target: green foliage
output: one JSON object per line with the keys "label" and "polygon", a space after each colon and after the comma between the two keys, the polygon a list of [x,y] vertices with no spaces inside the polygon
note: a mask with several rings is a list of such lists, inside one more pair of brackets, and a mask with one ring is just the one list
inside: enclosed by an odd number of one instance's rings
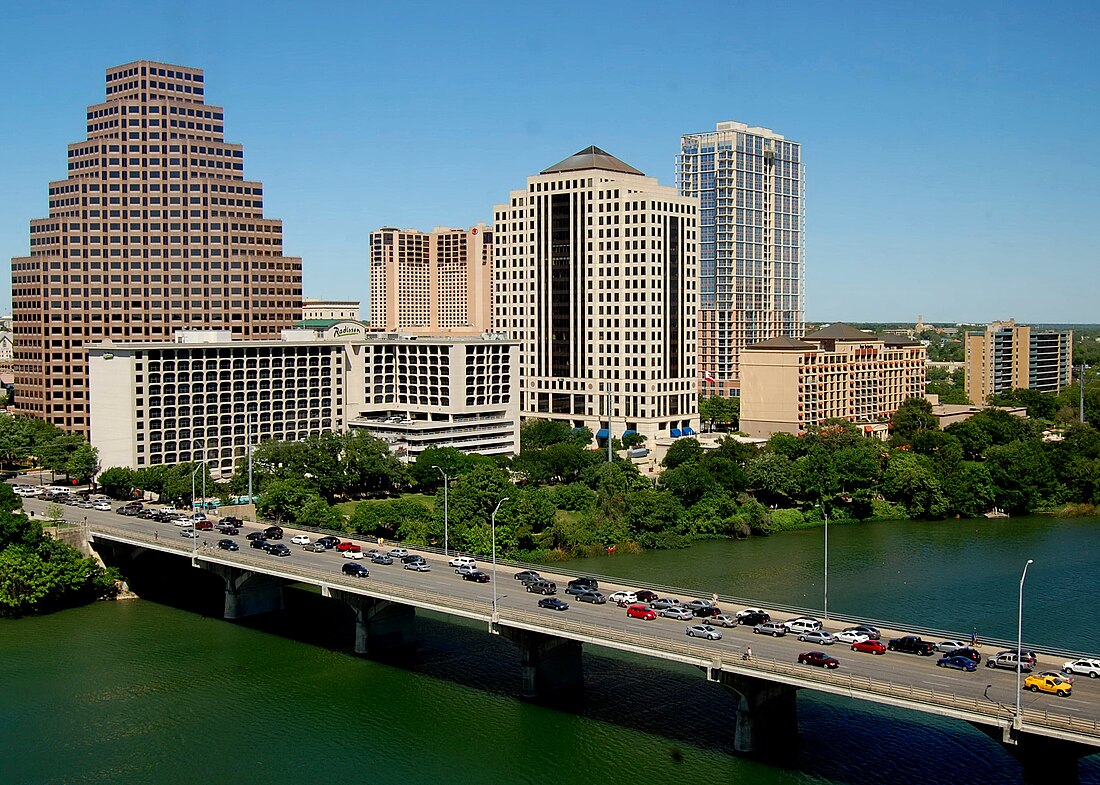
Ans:
{"label": "green foliage", "polygon": [[444,480],[441,471],[453,479],[471,468],[474,462],[473,458],[452,447],[429,447],[419,454],[415,462],[408,467],[409,477],[413,485],[426,491],[433,491],[442,486]]}
{"label": "green foliage", "polygon": [[673,469],[683,464],[695,464],[700,458],[703,451],[699,441],[693,438],[681,438],[674,441],[667,451],[661,465],[667,469]]}
{"label": "green foliage", "polygon": [[87,483],[98,474],[101,467],[98,456],[98,450],[86,442],[82,442],[72,453],[66,465],[66,473],[80,483]]}
{"label": "green foliage", "polygon": [[556,444],[576,444],[584,449],[592,442],[593,434],[589,428],[581,428],[576,430],[567,422],[558,420],[540,419],[529,419],[522,422],[520,427],[521,453],[535,449],[544,449]]}
{"label": "green foliage", "polygon": [[727,398],[722,396],[713,395],[706,398],[700,397],[699,410],[701,420],[709,425],[708,430],[714,430],[714,426],[721,426],[725,429],[737,430],[739,424],[740,404],[740,398],[736,397]]}
{"label": "green foliage", "polygon": [[994,487],[997,506],[1011,513],[1024,513],[1063,501],[1060,487],[1046,454],[1037,441],[1018,441],[989,448],[986,464]]}
{"label": "green foliage", "polygon": [[770,511],[770,524],[769,533],[788,531],[813,527],[819,525],[816,519],[808,521],[805,513],[796,509],[778,509]]}
{"label": "green foliage", "polygon": [[137,486],[137,476],[134,470],[124,467],[113,467],[103,471],[99,476],[97,481],[100,488],[105,494],[117,499],[132,499],[133,491]]}
{"label": "green foliage", "polygon": [[927,399],[913,397],[903,402],[891,419],[890,428],[891,434],[890,443],[895,446],[910,444],[914,438],[927,431],[934,431],[939,429],[938,422],[933,412],[931,403]]}
{"label": "green foliage", "polygon": [[360,534],[374,535],[392,539],[396,538],[423,545],[434,544],[437,539],[440,545],[443,540],[443,506],[441,498],[437,505],[438,517],[438,527],[432,511],[423,503],[409,498],[360,502],[350,518],[350,528]]}
{"label": "green foliage", "polygon": [[1021,406],[1026,407],[1028,417],[1034,419],[1053,420],[1058,409],[1058,396],[1054,393],[1047,393],[1029,389],[1014,389],[990,397],[989,402],[990,406]]}

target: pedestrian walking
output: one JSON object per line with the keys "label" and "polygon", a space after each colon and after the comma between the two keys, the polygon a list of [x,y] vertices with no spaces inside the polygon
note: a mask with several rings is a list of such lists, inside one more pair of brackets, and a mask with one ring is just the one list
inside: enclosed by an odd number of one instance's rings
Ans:
{"label": "pedestrian walking", "polygon": [[743,657],[744,660],[752,660],[753,654],[752,656],[752,651],[751,646],[746,647]]}
{"label": "pedestrian walking", "polygon": [[156,542],[159,538],[159,531],[154,530],[154,539]]}
{"label": "pedestrian walking", "polygon": [[713,593],[712,596],[712,603],[713,605],[717,605],[719,600],[719,597],[717,593]]}

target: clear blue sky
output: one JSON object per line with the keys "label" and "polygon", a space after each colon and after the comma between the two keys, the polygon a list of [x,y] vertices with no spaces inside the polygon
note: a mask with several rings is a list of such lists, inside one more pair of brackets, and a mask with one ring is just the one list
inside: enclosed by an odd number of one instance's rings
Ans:
{"label": "clear blue sky", "polygon": [[[1013,317],[1024,322],[1098,322],[1100,179],[1099,11],[1096,2],[744,3],[597,2],[593,3],[271,2],[5,2],[0,27],[4,120],[0,128],[0,255],[26,255],[29,219],[47,216],[47,182],[65,176],[66,144],[84,139],[84,107],[103,100],[105,68],[141,58],[205,68],[208,102],[226,107],[226,138],[245,147],[245,176],[265,183],[265,213],[284,221],[285,252],[303,257],[305,296],[367,300],[367,233],[383,225],[423,228],[491,221],[491,208],[541,169],[593,143],[672,186],[680,134],[710,130],[722,119],[767,126],[802,144],[808,183],[806,314],[809,320],[957,322]],[[0,308],[10,311],[10,287],[2,287]]]}

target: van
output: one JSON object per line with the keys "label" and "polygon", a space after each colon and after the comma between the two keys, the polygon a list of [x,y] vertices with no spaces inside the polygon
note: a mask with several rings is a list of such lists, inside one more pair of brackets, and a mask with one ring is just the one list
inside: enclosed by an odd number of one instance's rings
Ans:
{"label": "van", "polygon": [[474,558],[467,556],[457,556],[448,561],[449,565],[456,568],[463,567],[476,567],[476,561]]}

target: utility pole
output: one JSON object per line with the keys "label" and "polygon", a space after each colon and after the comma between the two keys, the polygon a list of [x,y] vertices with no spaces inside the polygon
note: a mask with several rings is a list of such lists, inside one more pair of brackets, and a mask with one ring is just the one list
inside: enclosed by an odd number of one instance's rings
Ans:
{"label": "utility pole", "polygon": [[1085,424],[1084,404],[1085,396],[1084,392],[1085,388],[1085,365],[1083,361],[1080,368],[1079,383],[1080,387],[1079,416],[1079,420],[1081,424]]}
{"label": "utility pole", "polygon": [[613,461],[612,443],[612,429],[611,416],[612,396],[610,388],[610,384],[608,384],[607,397],[607,424],[608,440],[607,444],[608,454],[608,461],[609,463]]}

